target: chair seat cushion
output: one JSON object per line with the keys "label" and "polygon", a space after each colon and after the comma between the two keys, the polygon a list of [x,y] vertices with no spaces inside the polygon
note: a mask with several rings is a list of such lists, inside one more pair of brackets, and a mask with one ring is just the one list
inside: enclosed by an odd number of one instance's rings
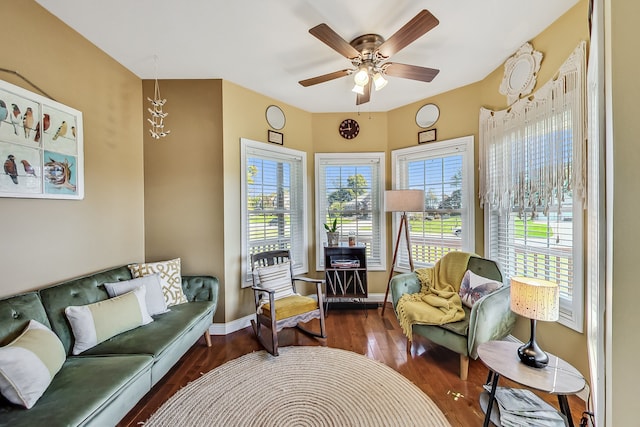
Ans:
{"label": "chair seat cushion", "polygon": [[452,322],[443,324],[438,326],[461,336],[468,336],[468,332],[470,320],[470,314],[471,310],[467,307],[463,305],[463,308],[465,315],[464,319],[456,322]]}
{"label": "chair seat cushion", "polygon": [[[317,300],[309,297],[297,295],[294,295],[282,298],[275,301],[275,306],[276,320],[280,320],[284,319],[315,310],[319,308]],[[263,315],[270,318],[270,304],[266,303],[263,307]]]}

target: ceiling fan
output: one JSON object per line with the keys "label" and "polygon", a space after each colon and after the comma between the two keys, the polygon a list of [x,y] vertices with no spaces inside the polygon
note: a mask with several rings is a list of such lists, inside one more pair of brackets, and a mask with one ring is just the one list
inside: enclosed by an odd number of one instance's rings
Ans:
{"label": "ceiling fan", "polygon": [[355,68],[342,70],[299,81],[302,86],[306,87],[325,82],[345,76],[354,74],[354,84],[353,91],[357,93],[356,106],[370,101],[371,90],[372,84],[377,91],[385,86],[387,82],[384,75],[428,82],[432,81],[440,71],[436,69],[384,61],[438,25],[439,20],[427,10],[422,10],[387,40],[377,34],[365,34],[357,37],[348,43],[326,24],[322,23],[310,29],[309,33],[351,61]]}

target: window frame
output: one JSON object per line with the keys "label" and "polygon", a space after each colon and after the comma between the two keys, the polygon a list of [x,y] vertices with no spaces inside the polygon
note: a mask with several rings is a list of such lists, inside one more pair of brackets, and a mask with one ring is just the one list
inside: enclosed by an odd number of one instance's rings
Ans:
{"label": "window frame", "polygon": [[[402,171],[399,165],[401,158],[414,157],[418,160],[427,158],[440,158],[463,153],[463,181],[462,186],[463,190],[462,199],[467,208],[465,212],[461,212],[461,216],[465,217],[464,222],[466,226],[462,227],[461,239],[462,243],[460,250],[475,253],[475,221],[476,201],[475,196],[474,135],[461,137],[427,144],[392,150],[392,189],[405,189],[406,185],[400,186],[400,182],[404,180],[400,175]],[[396,264],[395,271],[410,272],[406,251],[401,248],[398,254],[399,258]],[[392,228],[393,236],[397,235],[401,217],[401,213],[392,213]],[[414,268],[431,267],[433,264],[419,262],[414,259]]]}
{"label": "window frame", "polygon": [[[379,236],[379,248],[376,248],[380,254],[380,262],[374,262],[369,257],[367,260],[367,269],[370,271],[386,271],[387,256],[386,243],[386,225],[384,207],[385,171],[385,152],[360,152],[356,153],[315,153],[315,188],[316,242],[316,271],[324,271],[324,243],[326,240],[326,231],[324,228],[324,215],[320,210],[321,203],[319,203],[320,192],[321,170],[322,164],[328,161],[334,166],[362,166],[373,163],[378,165],[377,199],[378,201],[378,216],[377,220],[380,225]],[[375,213],[376,209],[372,207],[373,216]]]}
{"label": "window frame", "polygon": [[247,172],[248,162],[252,153],[259,153],[266,158],[283,161],[300,161],[299,177],[301,188],[300,195],[301,199],[297,203],[299,215],[299,231],[302,235],[299,252],[291,251],[291,258],[296,261],[292,268],[295,275],[308,273],[308,220],[307,175],[307,153],[302,151],[275,145],[271,145],[241,137],[241,224],[240,228],[241,240],[241,288],[252,286],[252,278],[250,273],[249,256],[250,252],[249,247],[247,223],[249,217],[248,210]]}

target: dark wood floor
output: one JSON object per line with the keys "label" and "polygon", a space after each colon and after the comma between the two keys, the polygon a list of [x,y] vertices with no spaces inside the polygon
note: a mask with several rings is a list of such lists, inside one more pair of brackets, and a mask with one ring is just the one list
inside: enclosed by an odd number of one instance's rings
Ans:
{"label": "dark wood floor", "polygon": [[[367,318],[362,310],[341,310],[330,310],[328,317],[326,346],[349,350],[382,362],[396,370],[420,387],[440,408],[453,426],[482,426],[484,415],[479,406],[478,399],[488,373],[486,367],[479,361],[470,360],[468,381],[461,381],[458,376],[459,356],[454,353],[416,336],[411,355],[407,355],[405,339],[391,309],[386,309],[384,318],[380,316],[381,309],[369,309]],[[138,404],[118,425],[136,427],[153,413],[172,395],[184,385],[228,361],[248,353],[261,349],[249,327],[229,335],[212,337],[213,347],[207,348],[202,339],[192,347],[176,365]],[[286,329],[279,334],[280,345],[321,345],[321,343],[293,329]],[[572,395],[569,400],[574,420],[577,426],[586,404],[580,399]],[[557,408],[557,399],[551,395],[539,394]],[[514,385],[508,381],[502,379],[500,385]]]}

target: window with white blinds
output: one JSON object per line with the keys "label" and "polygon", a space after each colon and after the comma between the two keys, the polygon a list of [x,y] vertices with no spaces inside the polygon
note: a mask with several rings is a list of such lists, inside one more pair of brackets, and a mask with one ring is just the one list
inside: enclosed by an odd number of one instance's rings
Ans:
{"label": "window with white blinds", "polygon": [[323,224],[329,224],[336,220],[341,242],[347,242],[350,234],[355,236],[358,243],[366,245],[367,267],[371,270],[386,270],[385,231],[383,204],[384,180],[384,153],[316,153],[315,158],[316,180],[316,255],[316,270],[324,270],[324,246],[327,241],[326,231]]}
{"label": "window with white blinds", "polygon": [[584,230],[583,226],[586,167],[586,118],[584,78],[584,44],[582,42],[561,68],[558,77],[546,84],[531,96],[517,101],[508,110],[498,111],[481,110],[480,129],[481,139],[480,198],[485,211],[485,254],[498,262],[506,280],[517,275],[543,279],[558,283],[560,290],[560,323],[579,331],[583,330],[583,242]]}
{"label": "window with white blinds", "polygon": [[251,275],[250,256],[255,253],[279,249],[290,249],[295,274],[308,272],[306,229],[306,198],[304,190],[306,186],[306,153],[299,151],[248,140],[241,139],[242,181],[242,253],[244,278],[243,286],[251,286]]}
{"label": "window with white blinds", "polygon": [[[412,256],[415,268],[431,266],[446,253],[453,251],[475,252],[473,174],[473,136],[461,138],[392,151],[393,180],[392,184],[394,189],[417,189],[425,191],[425,200],[424,211],[408,213]],[[409,271],[410,267],[407,252],[399,249],[396,269],[400,271]],[[400,213],[394,213],[394,237],[399,227]],[[402,234],[399,248],[407,248]]]}

